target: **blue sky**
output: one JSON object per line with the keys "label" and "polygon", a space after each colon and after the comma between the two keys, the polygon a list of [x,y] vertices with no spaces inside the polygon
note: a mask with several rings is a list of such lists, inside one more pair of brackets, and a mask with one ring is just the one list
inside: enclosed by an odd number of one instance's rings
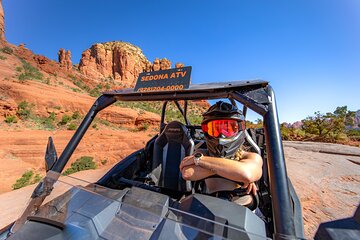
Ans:
{"label": "blue sky", "polygon": [[[122,1],[64,0],[60,1],[32,0],[4,0],[6,39],[13,44],[25,43],[27,47],[35,52],[56,60],[58,49],[63,48],[71,50],[73,63],[78,63],[82,52],[94,43],[118,40],[129,42],[140,47],[151,62],[157,57],[170,59],[173,63],[182,62],[193,67],[192,78],[194,83],[234,80],[257,79],[269,80],[276,92],[280,122],[293,122],[311,115],[316,111],[327,112],[334,111],[337,106],[347,105],[350,110],[360,110],[360,0],[344,0],[240,1],[169,1],[138,1],[134,0]],[[250,115],[250,120],[255,120],[258,116]]]}

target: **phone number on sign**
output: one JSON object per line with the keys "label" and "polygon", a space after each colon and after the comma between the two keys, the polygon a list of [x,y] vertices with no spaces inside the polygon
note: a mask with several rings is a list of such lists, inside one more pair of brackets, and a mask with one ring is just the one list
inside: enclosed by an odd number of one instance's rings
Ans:
{"label": "phone number on sign", "polygon": [[167,91],[180,90],[184,89],[184,86],[182,85],[169,85],[171,86],[167,86],[150,87],[139,88],[138,91],[138,92],[142,92],[157,91]]}

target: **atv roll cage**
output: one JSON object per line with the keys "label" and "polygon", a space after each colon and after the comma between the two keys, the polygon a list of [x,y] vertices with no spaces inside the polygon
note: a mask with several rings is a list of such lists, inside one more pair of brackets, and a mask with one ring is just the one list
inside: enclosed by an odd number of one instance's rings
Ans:
{"label": "atv roll cage", "polygon": [[[79,143],[98,112],[118,101],[164,101],[160,125],[160,132],[165,128],[165,113],[167,102],[174,101],[177,106],[184,117],[185,125],[192,125],[187,117],[188,100],[206,100],[227,98],[232,102],[236,101],[242,104],[244,115],[249,108],[263,117],[266,152],[266,158],[264,161],[266,172],[264,175],[268,184],[267,188],[272,216],[272,221],[273,227],[272,232],[274,239],[281,239],[304,238],[301,209],[299,200],[287,175],[277,110],[275,97],[275,93],[267,81],[257,80],[250,81],[239,81],[215,83],[197,84],[191,84],[188,89],[176,91],[148,92],[135,92],[131,89],[118,90],[106,92],[97,99],[87,114],[72,138],[58,159],[57,160],[56,154],[46,159],[47,163],[47,170],[52,170],[49,172],[61,173]],[[32,197],[47,196],[50,190],[44,185],[39,184]],[[183,109],[180,105],[179,101],[184,101]],[[254,149],[259,152],[261,149]],[[98,183],[101,185],[101,178]]]}

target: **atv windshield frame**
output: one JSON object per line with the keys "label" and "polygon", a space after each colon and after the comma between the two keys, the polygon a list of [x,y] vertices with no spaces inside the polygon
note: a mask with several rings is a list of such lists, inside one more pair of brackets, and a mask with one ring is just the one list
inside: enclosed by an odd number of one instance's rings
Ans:
{"label": "atv windshield frame", "polygon": [[[155,101],[206,100],[226,98],[240,102],[243,106],[252,110],[262,116],[264,126],[267,157],[267,164],[273,213],[274,227],[274,238],[281,239],[285,236],[292,236],[296,237],[299,228],[303,229],[296,220],[294,216],[293,205],[297,205],[291,197],[289,184],[287,174],[278,116],[274,91],[267,81],[259,80],[252,80],[250,81],[239,81],[215,83],[193,84],[187,89],[175,91],[149,92],[136,92],[132,89],[115,90],[103,93],[95,102],[66,147],[59,158],[54,164],[51,170],[60,173],[63,169],[93,120],[98,112],[109,106],[117,101]],[[186,111],[182,114],[186,117]],[[184,108],[186,110],[186,104]]]}

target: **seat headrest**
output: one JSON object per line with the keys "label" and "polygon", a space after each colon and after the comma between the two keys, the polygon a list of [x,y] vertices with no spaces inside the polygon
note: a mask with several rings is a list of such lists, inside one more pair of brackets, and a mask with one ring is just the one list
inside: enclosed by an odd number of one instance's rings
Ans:
{"label": "seat headrest", "polygon": [[167,138],[170,139],[176,139],[176,137],[178,138],[182,135],[188,134],[188,131],[185,125],[180,122],[176,121],[173,121],[166,125],[166,126],[162,134],[161,135],[165,134]]}

